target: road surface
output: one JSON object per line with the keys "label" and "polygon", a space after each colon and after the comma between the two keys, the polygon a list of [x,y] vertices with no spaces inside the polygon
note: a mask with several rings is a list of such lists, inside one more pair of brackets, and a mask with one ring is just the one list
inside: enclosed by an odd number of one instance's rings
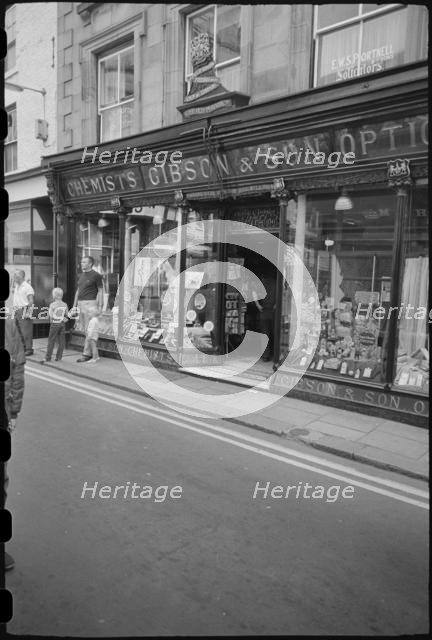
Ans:
{"label": "road surface", "polygon": [[[14,596],[14,617],[7,630],[14,634],[97,636],[295,634],[342,635],[414,634],[428,632],[428,519],[426,484],[318,452],[305,446],[229,423],[178,417],[154,401],[33,365],[28,366],[24,406],[13,440],[8,504],[13,516],[13,539],[7,546],[17,565],[7,576],[7,586]],[[181,497],[160,499],[155,502],[156,487],[181,487]],[[274,487],[291,488],[287,497],[270,497]],[[332,502],[336,486],[355,488]],[[131,497],[134,482],[143,492],[152,497]],[[306,483],[316,491],[315,498],[302,497]],[[101,487],[110,487],[111,497],[99,497]],[[122,488],[113,499],[114,486],[129,487],[126,499]],[[82,488],[97,487],[93,493]]]}

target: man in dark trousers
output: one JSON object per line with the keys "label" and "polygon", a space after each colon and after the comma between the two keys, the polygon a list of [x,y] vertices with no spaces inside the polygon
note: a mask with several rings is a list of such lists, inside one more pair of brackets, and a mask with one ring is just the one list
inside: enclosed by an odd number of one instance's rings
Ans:
{"label": "man in dark trousers", "polygon": [[[103,306],[103,280],[101,275],[93,269],[94,259],[90,256],[86,256],[81,259],[81,266],[82,272],[78,280],[78,287],[76,292],[73,306],[79,308],[79,319],[82,331],[86,331],[89,319],[89,310],[96,307],[100,314]],[[84,355],[78,359],[78,362],[84,362],[90,360],[91,356]]]}

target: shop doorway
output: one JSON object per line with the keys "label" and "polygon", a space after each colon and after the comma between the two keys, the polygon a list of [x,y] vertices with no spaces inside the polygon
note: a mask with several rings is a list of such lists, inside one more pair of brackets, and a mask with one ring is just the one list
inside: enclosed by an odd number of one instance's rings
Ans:
{"label": "shop doorway", "polygon": [[[253,379],[266,379],[272,371],[274,359],[277,359],[275,334],[276,326],[276,293],[277,271],[274,265],[259,253],[235,244],[235,238],[234,243],[227,245],[227,254],[226,261],[230,264],[228,273],[230,284],[225,287],[224,296],[223,321],[223,328],[224,352],[228,353],[239,347],[244,338],[246,331],[252,331],[268,336],[268,342],[260,360],[246,371],[244,376]],[[239,292],[237,288],[241,283],[241,277],[237,266],[242,266],[250,271],[261,280],[267,293],[266,298],[261,298],[253,289],[246,285],[250,301],[246,302]],[[259,233],[254,240],[259,248],[260,241]],[[278,238],[277,233],[272,234]]]}

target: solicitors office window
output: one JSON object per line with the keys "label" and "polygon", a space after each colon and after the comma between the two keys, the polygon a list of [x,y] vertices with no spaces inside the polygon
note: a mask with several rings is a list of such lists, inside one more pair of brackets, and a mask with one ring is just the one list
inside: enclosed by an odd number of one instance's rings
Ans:
{"label": "solicitors office window", "polygon": [[5,140],[4,145],[5,169],[5,173],[17,170],[17,116],[16,105],[12,105],[6,109],[7,113],[8,129],[8,134]]}
{"label": "solicitors office window", "polygon": [[229,90],[238,90],[240,83],[240,44],[241,38],[240,15],[241,6],[237,5],[210,5],[187,16],[186,32],[186,82],[189,83],[193,72],[191,56],[191,40],[197,36],[204,33],[208,34],[215,64],[216,75],[220,78],[224,87]]}
{"label": "solicitors office window", "polygon": [[5,73],[6,73],[14,68],[16,64],[16,9],[15,4],[6,10],[5,21],[5,28],[7,35],[7,54],[5,60]]}
{"label": "solicitors office window", "polygon": [[131,135],[133,122],[134,96],[134,48],[131,46],[102,57],[99,62],[98,112],[100,120],[100,142]]}
{"label": "solicitors office window", "polygon": [[315,65],[314,86],[321,86],[346,80],[356,77],[371,74],[427,58],[428,35],[428,19],[427,8],[419,5],[405,6],[394,4],[331,4],[315,6]]}

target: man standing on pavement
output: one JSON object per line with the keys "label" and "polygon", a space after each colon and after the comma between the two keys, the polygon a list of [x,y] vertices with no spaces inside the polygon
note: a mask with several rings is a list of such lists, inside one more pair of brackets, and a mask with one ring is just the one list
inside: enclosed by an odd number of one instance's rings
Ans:
{"label": "man standing on pavement", "polygon": [[13,280],[14,284],[13,295],[13,308],[14,314],[17,319],[25,341],[25,356],[33,355],[33,324],[32,315],[34,299],[34,290],[30,284],[25,279],[25,271],[16,269]]}
{"label": "man standing on pavement", "polygon": [[[101,275],[93,269],[94,259],[90,256],[86,256],[81,259],[81,266],[82,272],[78,280],[78,286],[74,300],[74,307],[78,307],[79,311],[79,318],[82,330],[87,331],[87,327],[89,319],[89,310],[96,307],[99,313],[102,311],[103,301],[103,280]],[[79,361],[90,360],[91,356],[84,355]]]}

